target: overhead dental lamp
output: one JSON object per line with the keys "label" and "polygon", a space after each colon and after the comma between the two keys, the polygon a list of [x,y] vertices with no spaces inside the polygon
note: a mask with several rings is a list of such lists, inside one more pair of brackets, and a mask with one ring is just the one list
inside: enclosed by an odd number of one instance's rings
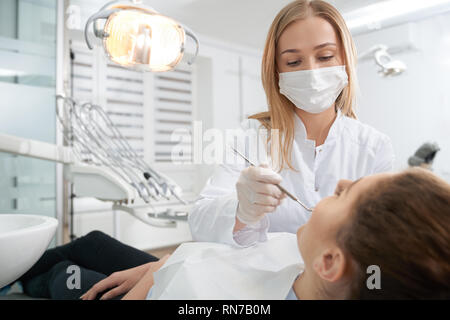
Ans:
{"label": "overhead dental lamp", "polygon": [[193,40],[196,48],[191,59],[186,62],[192,65],[198,53],[199,41],[195,34],[185,26],[170,18],[159,13],[152,8],[145,6],[139,1],[111,1],[104,6],[87,20],[84,32],[86,43],[90,50],[93,46],[88,30],[92,23],[94,35],[102,41],[105,52],[111,61],[124,67],[141,71],[159,72],[170,71],[182,60],[186,52],[186,45],[188,37]]}
{"label": "overhead dental lamp", "polygon": [[387,52],[388,48],[384,45],[376,45],[369,50],[362,54],[357,58],[362,59],[373,55],[376,64],[380,67],[379,74],[385,77],[392,76],[400,75],[402,73],[407,69],[406,64],[399,60],[394,60],[391,55]]}

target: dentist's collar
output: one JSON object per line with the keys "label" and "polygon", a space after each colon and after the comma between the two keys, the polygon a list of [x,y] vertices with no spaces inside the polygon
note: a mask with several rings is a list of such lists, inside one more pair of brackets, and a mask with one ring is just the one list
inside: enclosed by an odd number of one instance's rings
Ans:
{"label": "dentist's collar", "polygon": [[[343,115],[340,109],[338,109],[336,114],[337,114],[332,126],[331,126],[324,144],[335,139],[339,136],[340,132],[341,123],[343,118]],[[301,141],[303,141],[313,142],[314,145],[314,141],[307,139],[307,134],[305,126],[300,117],[294,112],[295,132],[295,137]]]}

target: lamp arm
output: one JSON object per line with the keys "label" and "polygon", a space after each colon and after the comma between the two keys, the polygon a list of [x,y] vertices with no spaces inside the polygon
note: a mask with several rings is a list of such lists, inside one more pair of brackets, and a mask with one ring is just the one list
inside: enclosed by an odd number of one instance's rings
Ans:
{"label": "lamp arm", "polygon": [[[113,8],[113,9],[106,10],[104,11],[100,11],[90,16],[86,23],[84,31],[84,35],[86,43],[89,49],[92,50],[93,46],[90,40],[88,35],[88,31],[90,24],[94,23],[93,27],[94,31],[94,35],[99,38],[107,37],[109,35],[105,34],[104,34],[103,30],[98,29],[97,25],[96,23],[98,19],[107,19],[112,13],[122,10],[117,8]],[[117,1],[112,1],[115,2]]]}
{"label": "lamp arm", "polygon": [[180,25],[184,30],[186,35],[193,39],[196,45],[196,49],[192,59],[187,63],[190,65],[191,65],[194,63],[199,51],[199,42],[198,38],[191,29],[180,23]]}
{"label": "lamp arm", "polygon": [[383,50],[387,51],[387,46],[382,44],[377,44],[379,45],[375,45],[369,49],[370,50],[365,51],[359,55],[358,54],[358,59],[363,59],[369,56],[374,54],[375,52],[379,50]]}

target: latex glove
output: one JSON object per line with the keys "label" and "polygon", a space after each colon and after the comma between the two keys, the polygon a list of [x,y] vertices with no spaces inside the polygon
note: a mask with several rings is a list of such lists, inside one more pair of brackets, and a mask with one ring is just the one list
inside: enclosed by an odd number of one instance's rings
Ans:
{"label": "latex glove", "polygon": [[264,217],[266,213],[273,212],[276,208],[286,196],[285,194],[278,189],[275,185],[281,183],[282,179],[281,176],[268,167],[265,163],[257,167],[251,166],[241,171],[240,176],[236,184],[237,195],[238,199],[237,218],[242,222],[246,224],[254,224]]}

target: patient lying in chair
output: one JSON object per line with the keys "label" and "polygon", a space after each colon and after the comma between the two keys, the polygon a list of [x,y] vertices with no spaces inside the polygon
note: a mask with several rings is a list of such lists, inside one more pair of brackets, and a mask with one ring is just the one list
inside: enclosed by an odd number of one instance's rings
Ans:
{"label": "patient lying in chair", "polygon": [[137,284],[124,298],[131,299],[365,299],[450,299],[450,185],[426,170],[411,169],[401,173],[372,175],[354,182],[340,181],[333,196],[323,199],[316,207],[308,223],[300,228],[296,235],[282,234],[273,234],[268,241],[249,248],[233,248],[225,245],[205,243],[188,243],[180,246],[171,257],[166,257],[146,273]]}
{"label": "patient lying in chair", "polygon": [[[298,229],[297,234],[271,234],[268,241],[246,248],[235,248],[227,245],[208,243],[187,243],[182,245],[171,255],[160,260],[144,252],[128,246],[98,231],[93,232],[68,244],[48,250],[35,265],[20,279],[27,294],[34,297],[65,299],[147,299],[450,299],[450,185],[427,170],[414,168],[400,173],[368,176],[354,182],[341,180],[336,187],[335,194],[320,201],[306,224]],[[67,267],[76,264],[81,268],[81,284],[78,290],[67,289]]]}

